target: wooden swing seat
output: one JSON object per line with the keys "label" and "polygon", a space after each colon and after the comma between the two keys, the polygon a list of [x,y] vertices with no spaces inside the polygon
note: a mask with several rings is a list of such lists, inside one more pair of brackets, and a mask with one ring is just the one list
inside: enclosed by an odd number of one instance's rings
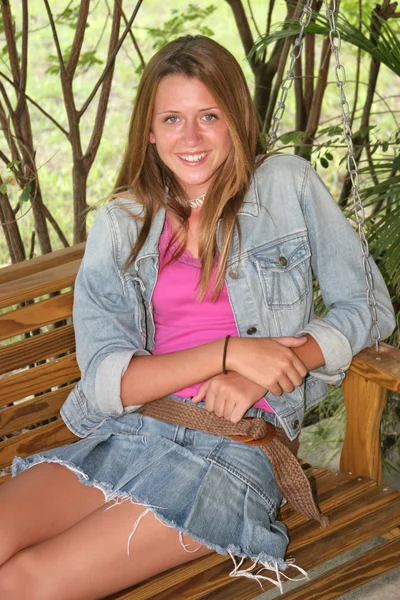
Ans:
{"label": "wooden swing seat", "polygon": [[[325,530],[296,512],[287,504],[281,511],[281,518],[289,528],[290,540],[287,556],[295,558],[297,564],[308,571],[374,538],[380,538],[380,544],[344,562],[280,597],[288,600],[333,599],[400,565],[400,492],[381,484],[382,474],[379,433],[381,416],[389,389],[400,393],[400,351],[383,343],[379,354],[372,348],[366,349],[354,358],[343,385],[347,414],[347,427],[339,471],[335,472],[305,464],[304,468],[312,484],[319,506],[330,517],[330,526]],[[1,484],[10,477],[9,467],[15,455],[25,456],[78,440],[64,424],[59,415],[59,409],[80,376],[75,354],[75,341],[72,321],[73,285],[84,250],[84,243],[2,269],[0,273],[0,339],[4,341],[0,351],[0,458]],[[233,567],[231,558],[214,553],[173,569],[126,590],[112,595],[108,599],[155,600],[245,600],[255,598],[262,593],[259,583],[244,577],[231,578],[227,576]],[[266,581],[262,583],[265,591],[274,586]],[[295,577],[298,573],[289,569],[288,576]],[[241,568],[249,567],[252,561],[246,561]]]}

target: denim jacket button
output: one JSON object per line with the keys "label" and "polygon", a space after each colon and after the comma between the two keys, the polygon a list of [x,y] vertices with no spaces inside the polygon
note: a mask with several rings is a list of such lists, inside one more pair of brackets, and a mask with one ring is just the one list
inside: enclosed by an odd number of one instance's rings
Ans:
{"label": "denim jacket button", "polygon": [[279,264],[282,266],[287,266],[287,260],[284,256],[280,256],[279,259]]}
{"label": "denim jacket button", "polygon": [[255,327],[250,327],[247,331],[247,333],[248,335],[252,335],[256,333],[257,332],[257,328]]}
{"label": "denim jacket button", "polygon": [[295,420],[294,420],[292,424],[293,428],[294,429],[298,429],[299,427],[299,420],[297,419]]}
{"label": "denim jacket button", "polygon": [[232,269],[229,271],[229,275],[231,279],[237,279],[239,276],[238,272],[236,270]]}

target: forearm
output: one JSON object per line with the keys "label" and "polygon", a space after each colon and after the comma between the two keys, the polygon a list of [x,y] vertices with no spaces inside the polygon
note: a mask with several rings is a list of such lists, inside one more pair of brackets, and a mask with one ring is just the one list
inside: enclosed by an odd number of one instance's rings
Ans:
{"label": "forearm", "polygon": [[308,341],[302,346],[296,348],[292,348],[292,350],[304,364],[308,371],[319,368],[325,364],[325,360],[319,345],[311,335],[307,334],[305,336]]}
{"label": "forearm", "polygon": [[214,341],[190,349],[167,354],[148,356],[134,356],[121,380],[121,399],[123,406],[143,404],[154,400],[210,378],[222,372],[222,362],[224,339]]}

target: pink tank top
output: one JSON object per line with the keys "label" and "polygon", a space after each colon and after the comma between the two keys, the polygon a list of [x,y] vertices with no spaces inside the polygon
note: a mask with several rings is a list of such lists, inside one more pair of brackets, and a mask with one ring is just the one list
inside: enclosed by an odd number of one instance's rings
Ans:
{"label": "pink tank top", "polygon": [[[229,334],[233,337],[238,337],[238,332],[225,283],[218,302],[212,302],[208,291],[202,303],[197,302],[198,286],[201,263],[200,259],[195,259],[187,249],[177,261],[165,267],[165,265],[180,244],[176,239],[167,252],[167,247],[172,235],[172,228],[170,220],[166,215],[164,228],[159,240],[160,269],[153,295],[153,304],[155,328],[155,345],[152,354],[163,354],[187,349],[222,338]],[[179,397],[191,397],[195,395],[202,382],[175,392]],[[273,411],[263,397],[253,405],[271,412]],[[218,258],[213,264],[212,282],[215,275]]]}

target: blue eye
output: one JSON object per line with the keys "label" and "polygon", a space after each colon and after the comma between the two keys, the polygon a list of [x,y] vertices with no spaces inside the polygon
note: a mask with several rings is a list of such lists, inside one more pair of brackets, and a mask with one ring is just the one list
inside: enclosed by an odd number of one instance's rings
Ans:
{"label": "blue eye", "polygon": [[166,121],[164,122],[172,123],[176,123],[178,119],[178,117],[176,116],[170,116],[164,120]]}
{"label": "blue eye", "polygon": [[210,113],[205,115],[204,116],[205,120],[210,121],[212,121],[217,119],[216,115]]}

